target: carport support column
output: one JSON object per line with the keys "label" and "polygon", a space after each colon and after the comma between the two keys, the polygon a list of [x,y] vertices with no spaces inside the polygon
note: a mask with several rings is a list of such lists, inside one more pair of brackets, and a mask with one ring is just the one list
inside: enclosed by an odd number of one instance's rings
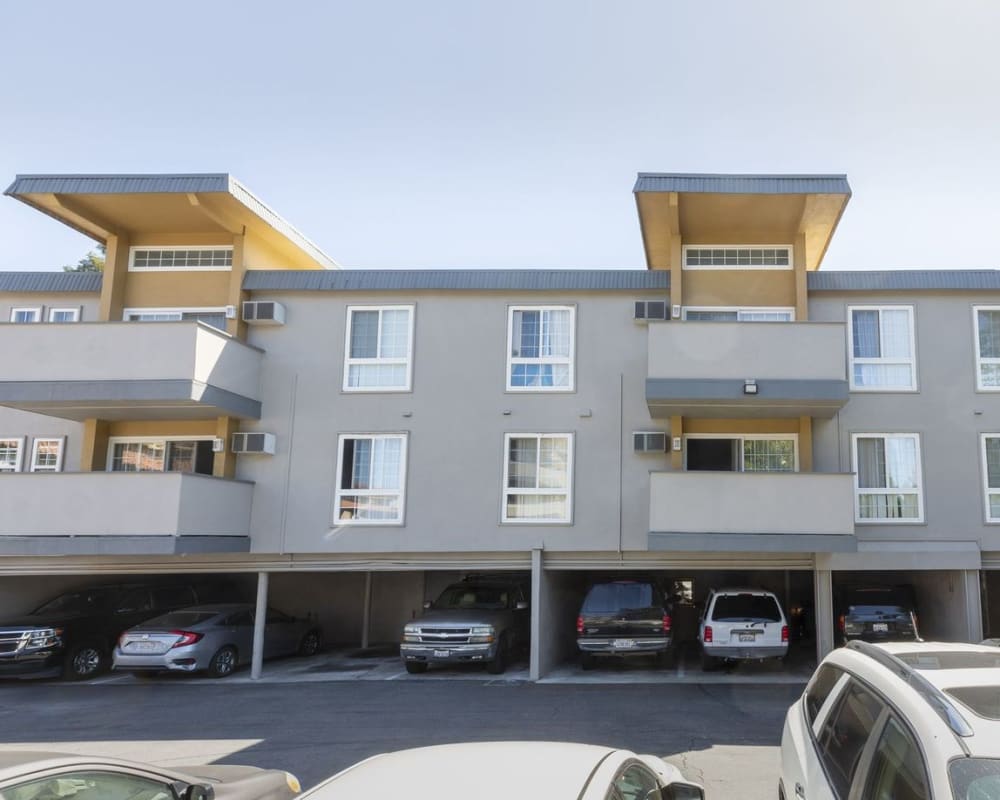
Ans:
{"label": "carport support column", "polygon": [[369,648],[372,599],[372,586],[373,576],[371,571],[367,571],[365,575],[362,628],[361,647],[363,650]]}
{"label": "carport support column", "polygon": [[834,649],[834,631],[832,587],[832,572],[828,569],[814,569],[814,618],[817,654],[817,660],[821,660]]}
{"label": "carport support column", "polygon": [[261,678],[264,647],[265,624],[267,612],[269,573],[259,571],[256,600],[256,607],[252,650],[251,679],[256,680]]}
{"label": "carport support column", "polygon": [[980,570],[963,570],[962,573],[964,586],[967,623],[968,641],[978,643],[984,638],[980,574]]}
{"label": "carport support column", "polygon": [[543,550],[534,548],[531,553],[531,574],[530,639],[529,680],[534,681],[539,680],[542,674],[542,647],[543,635],[542,627],[546,602],[545,581],[545,576],[543,572]]}

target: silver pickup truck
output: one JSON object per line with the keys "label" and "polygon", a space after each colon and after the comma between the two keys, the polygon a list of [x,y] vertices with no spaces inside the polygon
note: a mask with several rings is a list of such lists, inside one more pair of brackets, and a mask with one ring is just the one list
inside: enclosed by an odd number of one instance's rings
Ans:
{"label": "silver pickup truck", "polygon": [[425,613],[405,625],[399,652],[407,671],[414,674],[425,672],[431,663],[484,663],[491,674],[502,674],[515,651],[528,648],[530,624],[527,581],[491,577],[487,578],[473,576],[447,587],[434,603],[424,603]]}

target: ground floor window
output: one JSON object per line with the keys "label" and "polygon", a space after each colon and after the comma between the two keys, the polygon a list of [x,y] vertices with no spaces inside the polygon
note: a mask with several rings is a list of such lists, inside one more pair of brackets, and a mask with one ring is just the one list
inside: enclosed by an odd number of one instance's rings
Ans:
{"label": "ground floor window", "polygon": [[352,434],[340,436],[336,501],[338,524],[401,524],[403,520],[406,444],[406,436],[402,434]]}
{"label": "ground floor window", "polygon": [[797,434],[752,435],[731,435],[694,434],[686,437],[686,469],[690,471],[792,472],[798,471],[797,454]]}
{"label": "ground floor window", "polygon": [[505,438],[505,457],[503,509],[502,520],[507,523],[570,522],[571,493],[572,436],[568,434],[507,434]]}
{"label": "ground floor window", "polygon": [[214,463],[213,438],[208,437],[199,439],[171,438],[112,439],[109,444],[109,458],[108,471],[119,472],[179,472],[212,475]]}

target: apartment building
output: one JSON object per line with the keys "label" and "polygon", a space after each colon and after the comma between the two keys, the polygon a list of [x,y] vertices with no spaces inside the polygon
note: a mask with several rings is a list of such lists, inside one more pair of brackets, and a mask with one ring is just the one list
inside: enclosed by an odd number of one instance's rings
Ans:
{"label": "apartment building", "polygon": [[108,245],[104,274],[0,272],[0,383],[0,596],[27,608],[42,592],[98,575],[203,573],[241,575],[283,608],[319,611],[332,640],[387,641],[447,582],[468,571],[524,570],[533,576],[531,676],[541,677],[572,653],[575,615],[588,579],[612,571],[655,571],[701,597],[712,586],[764,584],[810,619],[819,655],[835,645],[834,590],[850,583],[909,583],[917,588],[924,636],[973,641],[992,631],[990,597],[1000,598],[1000,405],[1000,275],[990,271],[828,272],[819,267],[851,194],[844,176],[640,174],[634,191],[648,266],[646,270],[344,270],[234,179],[225,175],[19,176],[5,193]]}

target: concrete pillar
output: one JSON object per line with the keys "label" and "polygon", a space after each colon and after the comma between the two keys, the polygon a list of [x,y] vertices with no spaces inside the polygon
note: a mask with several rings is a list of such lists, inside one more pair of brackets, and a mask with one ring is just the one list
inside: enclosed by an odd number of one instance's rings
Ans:
{"label": "concrete pillar", "polygon": [[363,610],[362,632],[361,641],[361,648],[366,650],[369,646],[369,642],[371,621],[372,595],[373,574],[369,570],[365,575]]}
{"label": "concrete pillar", "polygon": [[265,572],[258,572],[258,579],[254,631],[252,648],[251,679],[256,680],[261,677],[264,648],[265,625],[267,613],[269,573]]}
{"label": "concrete pillar", "polygon": [[531,621],[530,642],[529,679],[533,681],[539,680],[543,672],[542,652],[544,611],[546,606],[547,596],[543,566],[543,551],[539,549],[533,549],[531,555],[531,600],[530,617]]}
{"label": "concrete pillar", "polygon": [[814,573],[814,610],[817,656],[817,660],[821,660],[834,649],[835,644],[834,633],[832,578],[832,570],[816,569]]}
{"label": "concrete pillar", "polygon": [[967,637],[967,642],[978,643],[984,638],[983,625],[982,602],[980,587],[980,570],[963,570],[962,573],[965,597],[965,606]]}
{"label": "concrete pillar", "polygon": [[236,455],[230,451],[232,436],[239,426],[239,420],[234,417],[217,417],[215,436],[223,441],[223,449],[214,454],[213,465],[213,476],[231,479],[235,478]]}
{"label": "concrete pillar", "polygon": [[246,341],[248,330],[242,316],[242,301],[248,298],[249,294],[241,290],[246,271],[245,254],[245,236],[241,234],[234,235],[232,265],[226,303],[237,308],[236,318],[227,320],[226,327],[226,332],[235,338]]}
{"label": "concrete pillar", "polygon": [[128,266],[130,243],[127,235],[121,234],[108,236],[106,244],[106,253],[98,317],[100,321],[121,321],[124,308],[125,287],[128,276]]}
{"label": "concrete pillar", "polygon": [[81,448],[80,470],[85,472],[94,471],[100,472],[107,470],[107,464],[109,441],[109,425],[108,421],[89,418],[84,421]]}

